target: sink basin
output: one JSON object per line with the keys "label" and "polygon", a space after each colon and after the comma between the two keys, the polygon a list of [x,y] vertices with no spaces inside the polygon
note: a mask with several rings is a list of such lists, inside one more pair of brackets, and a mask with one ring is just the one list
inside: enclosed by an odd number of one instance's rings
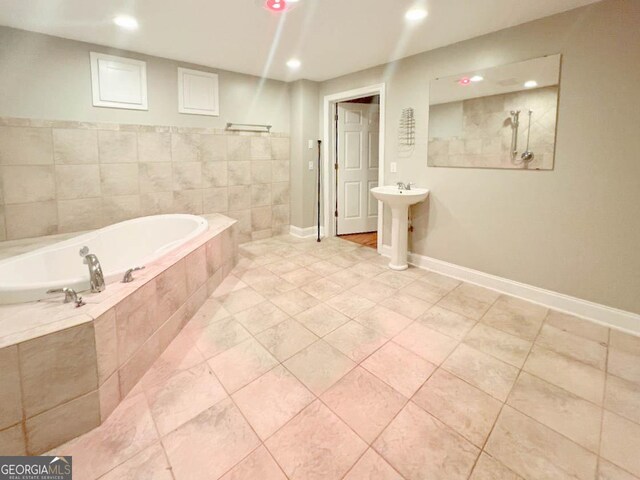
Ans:
{"label": "sink basin", "polygon": [[408,210],[409,206],[423,201],[429,196],[429,190],[422,188],[411,188],[410,190],[400,189],[395,186],[381,186],[370,189],[371,194],[378,200],[383,202],[390,207],[392,214],[391,260],[388,266],[394,270],[404,270],[408,268],[407,258],[408,242]]}
{"label": "sink basin", "polygon": [[391,208],[405,206],[409,206],[422,201],[426,199],[429,193],[429,190],[422,188],[413,188],[410,190],[402,190],[395,186],[382,186],[373,188],[371,190],[372,195],[377,199],[384,202]]}

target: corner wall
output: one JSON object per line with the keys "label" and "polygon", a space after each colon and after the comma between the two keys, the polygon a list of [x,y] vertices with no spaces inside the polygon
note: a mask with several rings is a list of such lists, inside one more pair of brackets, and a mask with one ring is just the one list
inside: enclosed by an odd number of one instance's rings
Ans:
{"label": "corner wall", "polygon": [[[609,0],[390,63],[321,83],[318,105],[326,95],[386,81],[387,114],[386,165],[398,161],[398,173],[384,172],[387,185],[399,180],[412,181],[431,190],[430,200],[414,209],[410,250],[418,254],[632,312],[640,313],[640,164],[640,117],[636,108],[640,103],[640,3],[635,0]],[[556,53],[563,55],[554,171],[528,171],[427,167],[429,79],[519,61]],[[416,118],[416,149],[401,157],[397,140],[397,127],[403,107],[414,107]],[[389,218],[386,214],[384,241],[388,244]]]}

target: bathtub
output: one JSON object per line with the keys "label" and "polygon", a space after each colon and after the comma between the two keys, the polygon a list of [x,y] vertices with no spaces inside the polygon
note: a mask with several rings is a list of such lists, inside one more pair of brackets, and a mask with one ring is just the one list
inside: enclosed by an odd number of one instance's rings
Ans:
{"label": "bathtub", "polygon": [[0,304],[20,303],[50,298],[47,290],[65,287],[72,288],[79,292],[89,289],[89,276],[88,269],[79,253],[80,249],[86,246],[100,261],[107,284],[121,281],[126,270],[133,267],[146,265],[194,238],[208,229],[208,220],[198,216],[181,214],[170,214],[144,217],[122,222],[17,256],[0,261]]}

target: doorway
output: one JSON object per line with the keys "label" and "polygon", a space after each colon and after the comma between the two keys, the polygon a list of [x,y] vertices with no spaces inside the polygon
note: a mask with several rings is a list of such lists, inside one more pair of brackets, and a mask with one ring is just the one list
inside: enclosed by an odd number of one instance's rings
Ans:
{"label": "doorway", "polygon": [[378,153],[379,137],[380,99],[379,94],[336,103],[335,173],[336,207],[335,227],[336,235],[371,234],[377,232],[378,203],[370,193],[370,189],[378,185],[379,157]]}
{"label": "doorway", "polygon": [[339,236],[368,246],[375,245],[380,253],[382,242],[381,230],[383,213],[381,204],[370,195],[370,188],[383,184],[384,164],[384,83],[364,88],[330,95],[324,97],[324,135],[325,143],[323,167],[325,175],[323,202],[325,236]]}

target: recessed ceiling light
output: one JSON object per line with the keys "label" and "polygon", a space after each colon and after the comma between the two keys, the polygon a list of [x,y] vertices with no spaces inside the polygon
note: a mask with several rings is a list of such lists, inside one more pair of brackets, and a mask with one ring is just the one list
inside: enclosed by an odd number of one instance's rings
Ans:
{"label": "recessed ceiling light", "polygon": [[423,19],[427,17],[428,13],[424,8],[416,7],[408,10],[405,14],[405,18],[410,21],[418,21]]}
{"label": "recessed ceiling light", "polygon": [[286,64],[290,69],[298,69],[301,65],[301,64],[300,60],[294,58],[289,60],[288,60]]}
{"label": "recessed ceiling light", "polygon": [[481,76],[479,75],[475,75],[470,78],[471,83],[472,82],[479,82],[484,80],[485,79]]}
{"label": "recessed ceiling light", "polygon": [[458,82],[459,84],[465,86],[470,84],[471,80],[469,77],[463,77],[458,80]]}
{"label": "recessed ceiling light", "polygon": [[284,0],[266,0],[265,6],[268,9],[275,12],[285,11],[286,10],[287,2]]}
{"label": "recessed ceiling light", "polygon": [[122,28],[129,30],[136,30],[139,25],[137,20],[133,17],[126,15],[119,15],[114,18],[113,21],[116,25]]}
{"label": "recessed ceiling light", "polygon": [[538,86],[538,83],[534,80],[529,80],[524,83],[524,87],[527,88],[533,88]]}

